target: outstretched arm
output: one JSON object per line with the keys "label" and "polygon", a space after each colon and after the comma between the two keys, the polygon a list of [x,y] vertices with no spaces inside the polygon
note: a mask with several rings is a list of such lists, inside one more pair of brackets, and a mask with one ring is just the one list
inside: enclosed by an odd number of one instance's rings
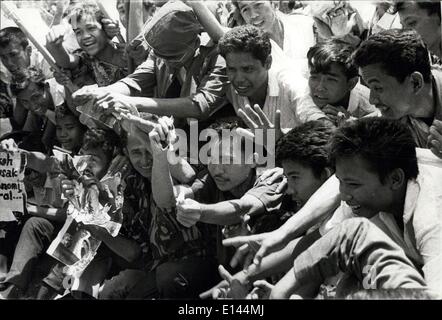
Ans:
{"label": "outstretched arm", "polygon": [[186,0],[185,3],[192,8],[201,24],[214,42],[217,43],[220,39],[228,30],[228,28],[223,27],[212,13],[204,3],[203,1],[198,1]]}
{"label": "outstretched arm", "polygon": [[340,200],[339,195],[339,183],[335,176],[332,176],[314,193],[303,207],[283,225],[277,230],[267,233],[248,236],[237,237],[224,240],[223,244],[229,246],[240,246],[251,243],[259,249],[255,255],[254,264],[260,264],[264,256],[281,249],[290,241],[300,236],[310,228],[321,221],[333,210],[338,206]]}

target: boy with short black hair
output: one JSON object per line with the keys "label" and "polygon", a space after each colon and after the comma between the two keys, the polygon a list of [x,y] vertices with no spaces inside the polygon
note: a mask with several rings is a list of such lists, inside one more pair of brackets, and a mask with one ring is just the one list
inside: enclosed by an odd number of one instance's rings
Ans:
{"label": "boy with short black hair", "polygon": [[6,70],[2,70],[2,77],[1,81],[6,84],[6,93],[13,102],[12,116],[10,112],[11,127],[15,130],[39,131],[41,125],[42,119],[34,114],[29,112],[21,103],[19,98],[15,103],[15,97],[19,91],[25,90],[29,85],[33,81],[31,75],[39,75],[40,79],[49,80],[53,75],[49,65],[38,52],[38,51],[32,48],[25,34],[18,27],[8,27],[0,30],[0,58]]}
{"label": "boy with short black hair", "polygon": [[329,162],[328,151],[326,147],[331,136],[332,128],[319,121],[311,121],[293,129],[285,135],[277,142],[276,149],[276,160],[282,167],[288,183],[288,187],[286,194],[290,194],[297,207],[292,210],[295,212],[301,208],[310,197],[334,172]]}
{"label": "boy with short black hair", "polygon": [[[278,183],[269,184],[260,180],[256,173],[256,157],[253,152],[249,153],[245,143],[251,142],[240,136],[237,130],[240,125],[239,119],[219,119],[206,130],[211,130],[211,136],[216,137],[215,142],[205,146],[207,153],[207,161],[201,157],[201,162],[207,162],[207,169],[200,172],[194,183],[189,187],[182,186],[174,187],[170,184],[161,190],[152,190],[165,201],[157,202],[160,207],[170,210],[177,210],[177,220],[184,226],[189,228],[202,223],[211,225],[224,226],[223,232],[225,236],[247,232],[247,218],[250,217],[252,228],[257,227],[256,222],[261,217],[278,213],[282,198],[282,193],[277,191]],[[158,157],[154,158],[154,164],[153,174],[163,179],[170,174],[167,164],[167,160],[160,162]],[[218,233],[212,233],[218,240],[218,259],[225,263],[230,253],[225,252],[220,245],[221,239],[221,227]],[[168,149],[163,149],[163,158]]]}
{"label": "boy with short black hair", "polygon": [[435,155],[442,158],[442,71],[432,67],[430,62],[428,49],[422,38],[416,31],[407,29],[403,30],[393,29],[380,32],[373,35],[361,44],[352,57],[355,65],[359,67],[361,77],[370,89],[370,102],[376,106],[381,112],[383,117],[401,120],[409,127],[418,146],[424,148],[430,148]]}
{"label": "boy with short black hair", "polygon": [[297,115],[300,99],[308,90],[307,83],[300,73],[293,72],[293,70],[280,68],[273,60],[271,52],[271,43],[268,35],[258,28],[250,25],[232,28],[219,41],[220,54],[226,59],[227,75],[231,84],[227,92],[227,96],[232,103],[236,112],[240,115],[247,106],[256,106],[262,110],[272,124],[276,122],[276,110],[281,111],[281,128],[292,128],[302,123]]}
{"label": "boy with short black hair", "polygon": [[[341,197],[352,210],[354,215],[368,219],[355,218],[339,223],[310,248],[295,259],[294,266],[284,281],[277,285],[274,297],[288,297],[292,292],[308,298],[316,289],[325,277],[334,275],[340,270],[354,274],[360,284],[364,285],[363,274],[367,271],[371,286],[384,289],[426,287],[438,295],[442,295],[442,275],[439,267],[442,260],[442,244],[441,195],[442,171],[436,166],[422,164],[418,165],[414,140],[406,126],[398,121],[380,118],[367,118],[346,124],[338,129],[331,141],[331,158],[336,168],[336,175],[340,182]],[[344,282],[347,288],[341,288],[342,292],[351,287],[350,282]],[[383,268],[387,263],[393,263],[392,268]],[[424,281],[420,275],[422,270]]]}
{"label": "boy with short black hair", "polygon": [[[57,26],[53,27],[46,37],[46,45],[60,67],[74,71],[74,75],[81,75],[85,73],[94,79],[98,86],[106,86],[113,83],[127,75],[127,59],[124,46],[119,45],[109,40],[102,24],[103,14],[96,4],[85,3],[75,5],[70,12],[70,21],[78,42],[80,49],[71,54],[63,46],[63,38],[65,31],[65,26]],[[85,79],[83,82],[89,81],[89,79]],[[79,80],[74,79],[75,83]]]}
{"label": "boy with short black hair", "polygon": [[369,89],[359,83],[358,72],[357,68],[351,60],[351,55],[355,48],[339,39],[331,39],[324,42],[319,43],[309,49],[307,54],[308,64],[310,73],[309,80],[309,94],[304,97],[299,108],[300,112],[299,117],[305,121],[324,119],[331,121],[334,125],[338,125],[340,121],[351,118],[360,118],[369,115],[376,115],[376,108],[369,103]]}

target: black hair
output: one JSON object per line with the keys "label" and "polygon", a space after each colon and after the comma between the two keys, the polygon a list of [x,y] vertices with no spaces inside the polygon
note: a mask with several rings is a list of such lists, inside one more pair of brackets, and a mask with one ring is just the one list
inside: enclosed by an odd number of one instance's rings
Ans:
{"label": "black hair", "polygon": [[231,0],[232,3],[235,7],[239,9],[239,2],[243,0]]}
{"label": "black hair", "polygon": [[0,47],[3,48],[7,47],[10,43],[14,41],[18,43],[25,49],[29,46],[29,42],[26,36],[20,28],[14,27],[7,27],[0,30]]}
{"label": "black hair", "polygon": [[384,182],[387,175],[394,170],[399,168],[403,170],[407,180],[416,178],[418,174],[418,169],[416,153],[416,146],[414,140],[410,131],[406,125],[397,120],[381,118],[363,118],[356,121],[347,122],[337,129],[331,140],[330,151],[330,157],[332,164],[335,164],[338,158],[353,156],[358,156],[365,160],[370,166],[373,171],[377,173],[382,183]]}
{"label": "black hair", "polygon": [[78,117],[67,107],[66,103],[63,104],[55,107],[55,111],[54,112],[56,121],[60,119],[62,119],[66,117],[71,116],[75,117],[80,124],[85,128],[86,128],[80,121]]}
{"label": "black hair", "polygon": [[361,44],[359,48],[353,53],[353,59],[356,66],[361,67],[374,64],[380,64],[382,68],[387,74],[396,78],[402,84],[406,77],[416,71],[421,73],[426,83],[430,82],[431,76],[431,66],[429,58],[429,54],[426,46],[420,35],[416,31],[407,29],[392,29],[390,30],[385,30],[371,36]]}
{"label": "black hair", "polygon": [[308,64],[311,71],[315,73],[326,73],[330,71],[332,63],[335,63],[342,67],[344,72],[348,79],[350,79],[358,76],[358,69],[354,64],[351,56],[355,49],[354,47],[339,39],[330,39],[317,44],[310,48],[307,54]]}
{"label": "black hair", "polygon": [[[243,128],[246,129],[247,127],[243,121],[243,120],[236,116],[226,116],[228,117],[223,117],[215,120],[213,123],[208,126],[208,130],[209,129],[215,130],[218,135],[219,139],[223,139],[223,132],[229,131],[231,133],[235,130],[239,128]],[[240,143],[241,151],[245,151],[245,138],[241,136],[239,141]]]}
{"label": "black hair", "polygon": [[84,135],[83,140],[82,149],[85,150],[96,149],[100,149],[110,158],[119,150],[121,146],[121,142],[118,136],[115,132],[111,130],[107,130],[99,128],[91,128],[86,131]]}
{"label": "black hair", "polygon": [[277,141],[276,148],[276,160],[279,165],[285,160],[298,161],[304,165],[310,167],[314,174],[318,179],[327,167],[331,167],[328,152],[328,144],[332,135],[333,128],[321,121],[309,121],[291,130]]}
{"label": "black hair", "polygon": [[209,128],[216,131],[220,136],[223,130],[233,130],[239,128],[246,128],[245,124],[244,123],[239,117],[233,116],[231,117],[225,117],[217,119],[207,127]]}
{"label": "black hair", "polygon": [[221,56],[225,58],[228,53],[235,52],[235,53],[242,52],[251,53],[254,58],[260,60],[263,66],[266,64],[271,53],[271,43],[267,34],[259,28],[249,25],[242,25],[244,26],[239,26],[232,29],[222,36],[219,42],[219,49]]}
{"label": "black hair", "polygon": [[97,22],[101,24],[102,19],[104,18],[104,14],[103,13],[95,3],[91,2],[88,2],[84,3],[79,3],[72,7],[70,12],[69,15],[70,17],[69,21],[72,26],[73,22],[77,23],[83,19],[84,17],[91,16],[95,18]]}

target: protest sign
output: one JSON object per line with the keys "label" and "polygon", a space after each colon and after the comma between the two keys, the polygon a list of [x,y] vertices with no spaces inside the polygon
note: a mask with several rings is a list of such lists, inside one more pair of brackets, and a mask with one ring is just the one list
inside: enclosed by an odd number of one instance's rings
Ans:
{"label": "protest sign", "polygon": [[23,183],[24,173],[24,159],[20,152],[14,153],[0,152],[0,221],[15,221],[16,219],[13,213],[14,212],[24,213],[24,200],[26,193]]}

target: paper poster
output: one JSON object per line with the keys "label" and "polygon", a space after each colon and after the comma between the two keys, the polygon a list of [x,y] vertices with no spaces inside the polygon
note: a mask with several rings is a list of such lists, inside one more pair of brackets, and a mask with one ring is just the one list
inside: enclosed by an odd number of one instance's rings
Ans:
{"label": "paper poster", "polygon": [[74,195],[68,199],[69,202],[66,222],[46,252],[65,265],[65,273],[74,278],[79,278],[85,269],[93,259],[102,241],[97,240],[81,225],[91,225],[105,229],[107,233],[113,237],[118,235],[123,219],[122,211],[123,203],[123,192],[125,188],[124,178],[130,170],[129,162],[127,158],[123,156],[116,156],[110,165],[107,174],[102,178],[98,184],[89,184],[82,182],[82,177],[84,168],[84,163],[89,158],[86,156],[69,159],[70,167],[75,173],[71,177],[75,177],[75,187]]}
{"label": "paper poster", "polygon": [[0,152],[0,221],[15,221],[16,219],[13,213],[14,212],[24,213],[24,198],[26,194],[25,188],[23,183],[24,173],[24,167],[23,163],[24,161],[20,153],[12,153]]}
{"label": "paper poster", "polygon": [[94,257],[101,243],[102,242],[91,236],[90,232],[80,227],[75,219],[79,212],[75,212],[75,213],[68,215],[67,219],[63,227],[60,231],[57,236],[48,249],[47,253],[68,267],[68,271],[66,273],[74,276],[75,277],[79,277],[92,260]]}

